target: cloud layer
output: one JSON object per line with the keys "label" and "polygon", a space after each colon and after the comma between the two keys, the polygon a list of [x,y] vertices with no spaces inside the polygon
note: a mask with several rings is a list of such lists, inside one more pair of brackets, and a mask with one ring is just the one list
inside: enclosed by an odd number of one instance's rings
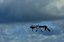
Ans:
{"label": "cloud layer", "polygon": [[[63,15],[64,11],[64,7],[63,9],[64,5],[63,2],[64,4],[64,0],[0,0],[0,23],[7,23],[22,22],[35,22],[44,21],[55,20],[60,19],[64,19],[64,13]],[[22,28],[22,24],[21,26],[17,24],[18,25],[14,24],[13,25],[9,24],[11,25],[7,24],[8,25],[4,24],[2,24],[4,25],[0,24],[0,42],[64,42],[64,28],[63,30],[64,26],[64,20],[58,21],[60,20],[52,22],[52,24],[56,27],[54,29],[50,28],[51,30],[51,32],[45,31],[42,33],[40,31],[36,33],[37,32],[31,32],[31,29],[27,29],[29,28],[24,26]]]}
{"label": "cloud layer", "polygon": [[[21,22],[35,22],[44,21],[55,20],[60,19],[64,19],[64,15],[63,12],[64,14],[63,10],[64,12],[63,7],[63,1],[60,2],[60,0],[59,1],[57,0],[52,1],[54,0],[1,0],[0,5],[0,23],[8,23]],[[56,6],[56,4],[57,4],[57,5]]]}
{"label": "cloud layer", "polygon": [[[29,30],[27,30],[28,32],[25,31],[25,29],[22,26],[12,26],[12,27],[5,26],[0,28],[0,42],[26,42],[27,41],[27,42],[64,42],[64,33],[57,35],[54,34],[49,36],[46,34],[46,35],[43,35],[42,33],[41,34],[37,34],[36,32],[35,33],[30,31],[30,29]],[[17,30],[14,30],[17,29]],[[18,28],[17,27],[18,27]],[[28,28],[27,28],[28,29]],[[30,32],[29,31],[30,31]],[[30,32],[31,32],[31,33]],[[53,33],[53,32],[52,32]]]}

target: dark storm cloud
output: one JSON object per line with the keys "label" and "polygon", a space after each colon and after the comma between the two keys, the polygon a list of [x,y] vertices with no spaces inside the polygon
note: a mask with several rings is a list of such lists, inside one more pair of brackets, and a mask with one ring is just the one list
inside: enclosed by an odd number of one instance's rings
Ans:
{"label": "dark storm cloud", "polygon": [[[0,5],[1,6],[0,9],[0,23],[8,23],[21,22],[35,22],[44,21],[55,20],[60,19],[64,19],[64,16],[62,15],[57,15],[59,12],[59,10],[54,6],[50,5],[50,2],[52,5],[52,1],[48,0],[4,0],[6,1],[2,1],[2,3]],[[53,13],[52,11],[53,9]],[[54,1],[53,0],[53,2],[54,2]],[[51,8],[51,6],[52,6],[52,7]],[[48,10],[49,10],[49,11],[48,12]],[[60,13],[61,13],[62,12],[60,12]]]}

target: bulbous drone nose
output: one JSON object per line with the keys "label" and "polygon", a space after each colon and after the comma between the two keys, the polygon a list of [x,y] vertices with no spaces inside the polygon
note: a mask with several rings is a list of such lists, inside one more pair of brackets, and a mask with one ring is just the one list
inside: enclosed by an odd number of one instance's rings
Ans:
{"label": "bulbous drone nose", "polygon": [[31,26],[30,27],[31,29]]}
{"label": "bulbous drone nose", "polygon": [[31,25],[30,28],[33,28]]}

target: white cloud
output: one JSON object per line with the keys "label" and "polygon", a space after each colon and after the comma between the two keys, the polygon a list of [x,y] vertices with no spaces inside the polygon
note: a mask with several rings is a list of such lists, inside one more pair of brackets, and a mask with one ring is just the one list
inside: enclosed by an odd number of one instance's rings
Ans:
{"label": "white cloud", "polygon": [[64,0],[55,0],[51,2],[45,7],[47,8],[45,8],[47,12],[51,14],[56,15],[64,16],[64,9],[63,11],[64,7]]}

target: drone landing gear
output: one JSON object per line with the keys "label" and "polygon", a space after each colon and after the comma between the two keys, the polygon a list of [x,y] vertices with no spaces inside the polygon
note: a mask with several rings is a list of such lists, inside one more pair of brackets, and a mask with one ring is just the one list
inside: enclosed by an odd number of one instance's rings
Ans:
{"label": "drone landing gear", "polygon": [[36,31],[37,33],[37,30]]}
{"label": "drone landing gear", "polygon": [[32,30],[33,32],[33,29]]}
{"label": "drone landing gear", "polygon": [[42,29],[41,32],[43,32]]}

